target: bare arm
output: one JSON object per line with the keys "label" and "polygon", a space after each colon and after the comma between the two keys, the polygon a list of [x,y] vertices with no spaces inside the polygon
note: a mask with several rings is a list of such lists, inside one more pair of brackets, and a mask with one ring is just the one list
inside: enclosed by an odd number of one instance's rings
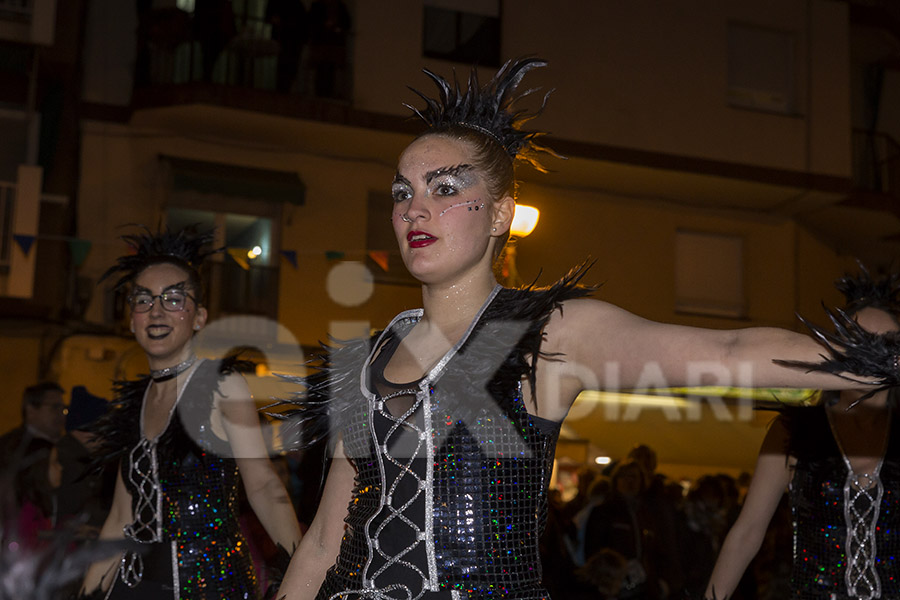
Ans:
{"label": "bare arm", "polygon": [[280,589],[284,600],[309,600],[315,598],[329,568],[334,564],[339,551],[344,529],[344,522],[352,496],[355,473],[353,465],[343,454],[342,444],[338,444],[327,478],[321,502],[311,525],[293,557]]}
{"label": "bare arm", "polygon": [[586,389],[625,389],[629,388],[714,385],[744,387],[794,387],[816,389],[840,389],[865,387],[832,375],[785,367],[772,363],[773,359],[820,362],[822,347],[809,336],[779,328],[759,327],[731,330],[707,329],[655,322],[639,317],[613,305],[601,301],[581,299],[565,302],[562,309],[554,313],[545,330],[546,340],[542,347],[543,352],[561,353],[559,360],[539,362],[539,397],[545,398],[541,416],[561,420],[578,393]]}
{"label": "bare arm", "polygon": [[238,466],[249,503],[272,540],[284,547],[288,552],[292,552],[301,540],[301,533],[294,509],[283,483],[274,469],[268,456],[268,451],[260,430],[258,413],[246,383],[238,374],[225,379],[220,386],[221,397],[217,398],[217,405],[223,415],[222,424]]}
{"label": "bare arm", "polygon": [[[100,540],[111,540],[124,539],[124,527],[132,522],[132,499],[122,479],[121,469],[118,469],[113,501],[108,515],[101,529],[99,536]],[[92,564],[86,573],[82,587],[82,593],[94,592],[99,586],[104,590],[108,589],[114,579],[117,567],[121,558],[121,554],[116,554],[111,557]]]}
{"label": "bare arm", "polygon": [[790,480],[791,472],[785,452],[785,445],[788,433],[782,421],[778,418],[769,431],[762,446],[749,490],[740,514],[725,539],[706,590],[705,597],[723,600],[731,596],[752,559],[757,554],[773,515]]}

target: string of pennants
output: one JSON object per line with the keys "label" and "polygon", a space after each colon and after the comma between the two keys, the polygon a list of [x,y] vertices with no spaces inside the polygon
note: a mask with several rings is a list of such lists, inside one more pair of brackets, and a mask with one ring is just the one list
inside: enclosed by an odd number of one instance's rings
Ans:
{"label": "string of pennants", "polygon": [[[13,234],[13,240],[23,254],[28,257],[36,241],[42,240],[59,241],[67,243],[75,267],[80,267],[85,262],[93,245],[92,241],[83,239],[61,236]],[[224,252],[244,270],[249,270],[252,262],[248,255],[248,248],[227,247]],[[384,271],[388,273],[390,264],[389,257],[390,251],[370,250],[364,253]],[[303,254],[314,254],[323,255],[329,261],[346,259],[348,255],[358,255],[358,252],[347,252],[339,250],[312,251],[302,251]],[[279,252],[282,258],[286,261],[296,270],[298,266],[298,250],[284,249]]]}

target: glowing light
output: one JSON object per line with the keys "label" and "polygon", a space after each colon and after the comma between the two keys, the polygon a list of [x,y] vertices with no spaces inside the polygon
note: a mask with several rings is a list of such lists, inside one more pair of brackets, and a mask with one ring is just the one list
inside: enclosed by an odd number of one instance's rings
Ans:
{"label": "glowing light", "polygon": [[249,259],[254,259],[259,256],[262,252],[262,251],[261,247],[257,245],[252,248],[247,254]]}
{"label": "glowing light", "polygon": [[517,204],[516,206],[512,224],[510,230],[511,235],[520,238],[527,236],[535,229],[539,218],[539,210],[532,206]]}
{"label": "glowing light", "polygon": [[612,461],[611,457],[607,456],[597,456],[595,459],[595,463],[599,465],[607,465],[611,463]]}

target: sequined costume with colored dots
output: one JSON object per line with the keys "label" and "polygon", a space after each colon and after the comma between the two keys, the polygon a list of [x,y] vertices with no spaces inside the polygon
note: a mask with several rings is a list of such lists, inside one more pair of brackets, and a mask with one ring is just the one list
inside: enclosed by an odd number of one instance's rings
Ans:
{"label": "sequined costume with colored dots", "polygon": [[149,379],[119,384],[118,408],[105,427],[125,449],[121,452],[122,478],[132,497],[133,523],[125,528],[125,536],[147,547],[143,554],[126,553],[108,598],[133,600],[142,598],[188,600],[253,599],[258,597],[256,577],[247,545],[238,523],[238,469],[226,443],[213,433],[210,423],[213,396],[220,378],[231,371],[231,362],[207,361],[199,363],[177,400],[165,431],[153,441],[142,436],[142,406]]}
{"label": "sequined costume with colored dots", "polygon": [[460,341],[418,382],[404,384],[379,382],[378,355],[390,353],[422,316],[421,309],[400,313],[374,342],[345,346],[331,353],[326,383],[310,386],[309,395],[296,401],[308,420],[308,410],[326,404],[315,400],[318,392],[331,394],[328,404],[331,426],[342,433],[345,452],[358,470],[340,553],[318,593],[318,600],[373,598],[378,599],[500,598],[523,600],[545,599],[538,543],[546,519],[547,495],[559,425],[528,413],[522,398],[522,380],[533,378],[544,326],[561,301],[585,295],[590,291],[576,285],[581,269],[547,290],[495,289]]}
{"label": "sequined costume with colored dots", "polygon": [[[790,433],[790,453],[798,459],[789,489],[794,529],[794,556],[791,580],[791,598],[815,600],[843,600],[853,598],[900,598],[900,427],[896,410],[892,411],[890,433],[879,476],[883,491],[878,502],[868,507],[874,520],[874,560],[871,571],[858,574],[855,595],[848,594],[847,582],[849,561],[845,492],[848,470],[844,457],[831,431],[824,407],[788,409],[784,414]],[[854,577],[852,567],[849,576]]]}

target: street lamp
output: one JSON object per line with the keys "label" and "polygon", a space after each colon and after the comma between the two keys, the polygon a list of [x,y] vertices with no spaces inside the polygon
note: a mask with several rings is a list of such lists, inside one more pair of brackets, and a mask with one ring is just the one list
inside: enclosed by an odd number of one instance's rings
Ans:
{"label": "street lamp", "polygon": [[517,244],[518,240],[532,233],[536,226],[539,218],[539,210],[532,206],[516,204],[513,220],[510,229],[510,238],[505,248],[502,272],[505,285],[509,287],[516,287],[522,285],[522,281],[517,270],[516,262]]}

